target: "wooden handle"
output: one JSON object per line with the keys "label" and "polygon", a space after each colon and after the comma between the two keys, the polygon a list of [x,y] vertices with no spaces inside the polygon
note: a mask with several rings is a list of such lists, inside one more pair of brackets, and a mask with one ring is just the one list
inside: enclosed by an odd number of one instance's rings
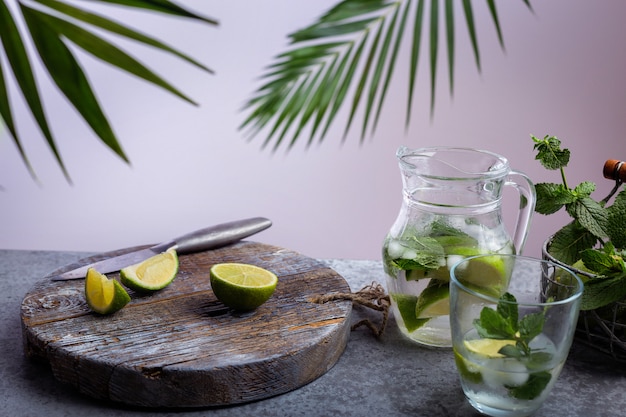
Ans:
{"label": "wooden handle", "polygon": [[626,164],[624,161],[614,160],[606,160],[603,170],[603,174],[605,178],[610,179],[622,181],[626,181]]}

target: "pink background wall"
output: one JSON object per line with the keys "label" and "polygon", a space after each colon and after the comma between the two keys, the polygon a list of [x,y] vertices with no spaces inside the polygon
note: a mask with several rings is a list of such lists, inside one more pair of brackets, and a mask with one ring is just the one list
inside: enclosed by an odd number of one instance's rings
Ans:
{"label": "pink background wall", "polygon": [[[81,54],[97,93],[133,165],[128,166],[102,146],[44,76],[39,83],[59,148],[75,183],[68,186],[19,96],[12,90],[12,98],[18,107],[18,124],[26,148],[41,180],[41,186],[31,180],[7,134],[0,134],[0,249],[27,249],[103,251],[163,240],[214,223],[245,217],[267,216],[275,225],[255,239],[288,248],[316,258],[380,259],[381,242],[400,208],[400,177],[394,154],[398,146],[454,145],[487,149],[508,157],[513,167],[529,174],[536,182],[559,180],[557,173],[546,173],[535,160],[529,135],[557,134],[572,151],[571,167],[567,172],[571,184],[586,180],[597,181],[602,198],[612,185],[600,175],[606,158],[626,158],[626,81],[626,24],[626,2],[619,0],[563,0],[533,1],[534,14],[528,11],[521,1],[497,1],[507,51],[500,50],[485,4],[478,1],[475,6],[483,68],[478,74],[467,39],[463,19],[458,12],[456,86],[452,100],[448,92],[445,56],[442,52],[435,118],[430,121],[427,67],[422,65],[412,126],[405,133],[404,124],[407,55],[405,50],[376,133],[360,146],[358,128],[351,131],[344,145],[340,141],[347,112],[343,109],[324,143],[305,150],[304,141],[288,153],[261,150],[262,136],[248,144],[237,128],[245,116],[238,111],[257,87],[255,81],[276,54],[286,51],[286,35],[308,24],[336,2],[328,0],[308,1],[279,0],[234,2],[198,0],[180,3],[221,21],[219,29],[139,14],[132,21],[217,70],[213,77],[152,50],[126,43],[122,44],[201,104],[197,108]],[[542,240],[567,219],[535,217],[525,254],[538,256]],[[511,222],[516,204],[506,203],[504,217]],[[120,20],[132,14],[123,12]]]}

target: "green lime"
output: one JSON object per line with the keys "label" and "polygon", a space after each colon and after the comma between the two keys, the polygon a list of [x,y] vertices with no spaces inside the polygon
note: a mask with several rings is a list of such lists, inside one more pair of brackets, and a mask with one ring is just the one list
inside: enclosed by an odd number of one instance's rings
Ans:
{"label": "green lime", "polygon": [[425,324],[430,319],[418,319],[415,313],[416,311],[417,296],[399,293],[393,293],[389,295],[395,303],[400,314],[405,327],[409,333],[413,332]]}
{"label": "green lime", "polygon": [[212,266],[210,270],[210,280],[212,289],[216,297],[225,305],[236,310],[246,311],[255,309],[267,301],[275,291],[278,279],[275,274],[267,270],[253,265],[238,263],[220,263]]}
{"label": "green lime", "polygon": [[488,255],[469,259],[458,266],[456,270],[456,275],[460,282],[472,289],[484,294],[499,297],[507,287],[512,269],[512,265],[513,259],[509,257],[503,257],[496,255]]}
{"label": "green lime", "polygon": [[450,311],[449,302],[449,284],[448,282],[432,279],[427,286],[420,294],[417,298],[415,308],[415,316],[419,319],[431,318],[445,315],[449,315]]}
{"label": "green lime", "polygon": [[161,290],[170,284],[176,276],[179,268],[179,263],[176,251],[174,249],[170,249],[165,252],[156,255],[142,262],[121,269],[120,274],[121,282],[128,287],[136,291],[143,292]]}
{"label": "green lime", "polygon": [[114,279],[108,279],[105,275],[98,272],[94,268],[89,268],[86,275],[85,282],[85,296],[88,306],[96,313],[105,315],[114,313],[124,307],[130,300],[130,296],[118,281]]}
{"label": "green lime", "polygon": [[446,250],[446,254],[460,255],[464,257],[468,257],[478,255],[482,253],[482,251],[477,247],[468,247],[458,246],[455,246],[451,247],[447,247]]}
{"label": "green lime", "polygon": [[483,339],[464,340],[464,344],[468,351],[477,354],[484,356],[488,358],[498,358],[506,356],[499,353],[500,349],[506,346],[511,345],[516,346],[516,340],[500,339],[495,339],[485,338]]}
{"label": "green lime", "polygon": [[449,270],[445,265],[436,269],[412,269],[406,271],[406,280],[409,281],[418,280],[422,279],[429,278],[440,280],[449,281]]}
{"label": "green lime", "polygon": [[460,374],[463,378],[465,380],[472,383],[482,383],[482,375],[479,369],[468,361],[463,358],[461,354],[460,355],[455,348],[454,351],[455,363]]}

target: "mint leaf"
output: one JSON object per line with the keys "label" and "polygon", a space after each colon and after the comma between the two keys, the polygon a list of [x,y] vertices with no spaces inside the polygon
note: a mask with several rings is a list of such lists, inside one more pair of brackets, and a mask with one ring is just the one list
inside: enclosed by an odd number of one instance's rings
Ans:
{"label": "mint leaf", "polygon": [[577,221],[573,221],[555,233],[550,243],[548,251],[551,255],[562,262],[571,265],[580,259],[580,254],[583,250],[591,248],[597,243],[598,239],[592,234],[583,228]]}
{"label": "mint leaf", "polygon": [[541,333],[545,321],[545,317],[543,313],[538,312],[536,313],[532,313],[525,316],[521,319],[519,325],[519,329],[520,337],[524,340],[530,341]]}
{"label": "mint leaf", "polygon": [[501,296],[500,301],[497,306],[497,313],[505,320],[509,323],[510,327],[514,333],[518,330],[518,310],[515,297],[511,293],[506,293]]}
{"label": "mint leaf", "polygon": [[578,220],[579,224],[597,237],[602,238],[607,236],[608,215],[607,210],[594,200],[589,197],[583,197],[576,200],[576,201],[567,207],[568,214]]}
{"label": "mint leaf", "polygon": [[401,244],[407,248],[415,252],[414,257],[410,259],[401,258],[392,260],[398,268],[405,270],[418,269],[436,269],[440,267],[445,259],[445,253],[442,245],[433,238],[426,236],[413,236],[407,239],[402,240]]}
{"label": "mint leaf", "polygon": [[546,135],[542,141],[531,135],[532,140],[535,142],[534,149],[538,151],[535,159],[539,160],[544,167],[550,170],[556,170],[567,166],[570,158],[570,153],[568,149],[560,149],[561,142],[555,137]]}
{"label": "mint leaf", "polygon": [[553,354],[545,351],[534,351],[536,352],[531,352],[529,360],[526,363],[527,368],[531,370],[534,369],[539,369],[539,368],[543,369],[547,363],[553,359]]}
{"label": "mint leaf", "polygon": [[574,192],[575,196],[576,194],[579,198],[584,197],[589,197],[594,190],[595,192],[596,186],[595,184],[591,182],[585,181],[575,187]]}
{"label": "mint leaf", "polygon": [[614,252],[608,252],[607,249],[613,245],[607,245],[602,252],[600,251],[592,249],[587,249],[581,253],[581,258],[585,266],[586,267],[594,272],[598,275],[609,276],[624,272],[624,261],[613,255]]}
{"label": "mint leaf", "polygon": [[432,237],[445,236],[462,236],[469,237],[469,235],[461,230],[453,227],[441,221],[434,221],[430,226],[431,231],[428,235]]}
{"label": "mint leaf", "polygon": [[510,339],[515,340],[515,346],[509,345],[503,347],[498,351],[503,355],[516,358],[524,357],[530,358],[532,351],[528,343],[542,332],[545,321],[546,308],[541,312],[528,314],[518,321],[519,314],[518,305],[514,296],[507,292],[500,298],[496,310],[489,307],[485,307],[481,310],[480,318],[473,321],[473,324],[481,338],[500,339]]}
{"label": "mint leaf", "polygon": [[581,310],[590,310],[598,308],[619,300],[626,297],[626,273],[612,278],[595,278],[585,282],[585,287],[581,301]]}
{"label": "mint leaf", "polygon": [[626,189],[624,189],[616,196],[613,204],[607,208],[608,215],[607,226],[607,235],[616,247],[622,249],[626,249]]}
{"label": "mint leaf", "polygon": [[499,339],[510,339],[514,337],[515,331],[508,320],[504,318],[497,312],[491,308],[485,306],[481,311],[480,318],[473,321],[473,323],[478,333],[482,338]]}
{"label": "mint leaf", "polygon": [[572,203],[577,199],[574,193],[561,184],[547,183],[537,183],[535,187],[537,195],[535,211],[541,214],[548,215],[556,212],[562,208],[566,204]]}
{"label": "mint leaf", "polygon": [[505,345],[497,352],[505,356],[519,359],[525,356],[525,351],[519,347],[515,345]]}
{"label": "mint leaf", "polygon": [[477,240],[463,231],[450,226],[443,222],[439,221],[434,221],[430,226],[430,231],[428,235],[436,240],[444,249],[446,253],[450,253],[450,247],[454,246],[471,248],[479,246]]}
{"label": "mint leaf", "polygon": [[523,385],[516,387],[510,386],[506,386],[511,396],[518,399],[525,400],[532,400],[541,394],[551,380],[552,376],[549,372],[545,371],[540,372],[531,373],[527,381]]}
{"label": "mint leaf", "polygon": [[418,261],[414,259],[407,259],[402,258],[398,259],[394,259],[392,262],[393,266],[397,267],[399,269],[407,271],[408,270],[427,270],[433,268],[429,268]]}

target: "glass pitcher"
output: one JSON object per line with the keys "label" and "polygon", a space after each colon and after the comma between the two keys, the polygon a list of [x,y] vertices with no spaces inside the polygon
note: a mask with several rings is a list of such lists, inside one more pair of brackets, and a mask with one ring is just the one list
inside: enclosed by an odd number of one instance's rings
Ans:
{"label": "glass pitcher", "polygon": [[[400,147],[396,154],[403,179],[403,201],[400,211],[383,244],[383,261],[392,308],[399,328],[409,338],[426,346],[451,347],[449,320],[449,269],[458,261],[469,256],[488,253],[522,253],[535,203],[535,189],[529,178],[522,173],[510,169],[507,159],[491,152],[466,148],[437,147],[416,149]],[[520,204],[513,239],[508,233],[503,222],[501,210],[501,197],[504,186],[511,186],[519,192]],[[478,265],[485,278],[493,281],[494,290],[506,283],[505,266],[487,262]]]}

